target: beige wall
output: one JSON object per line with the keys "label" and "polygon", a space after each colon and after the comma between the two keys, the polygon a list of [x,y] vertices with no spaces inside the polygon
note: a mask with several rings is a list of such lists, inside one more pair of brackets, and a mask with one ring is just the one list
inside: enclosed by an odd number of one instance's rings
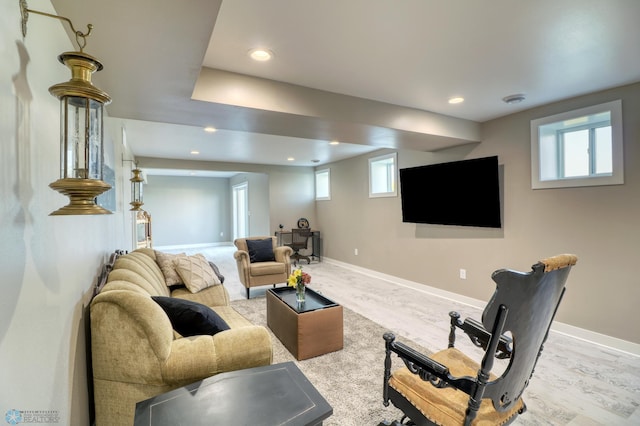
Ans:
{"label": "beige wall", "polygon": [[[110,215],[53,217],[49,213],[67,204],[67,198],[48,188],[48,184],[59,178],[59,102],[48,93],[49,86],[70,79],[70,72],[56,60],[58,54],[73,48],[59,20],[35,17],[29,20],[27,37],[23,39],[20,29],[20,10],[16,1],[2,1],[0,8],[0,154],[0,290],[0,416],[10,409],[52,411],[59,415],[59,424],[89,425],[89,401],[87,379],[85,324],[87,302],[100,267],[112,250],[131,248],[131,215],[122,206],[129,203],[128,174],[123,181],[122,145],[118,135],[107,135],[114,147],[117,196],[117,213]],[[55,13],[49,1],[39,2],[36,9]]]}
{"label": "beige wall", "polygon": [[[484,123],[482,143],[434,153],[400,151],[398,155],[399,168],[459,159],[498,155],[502,178],[503,226],[501,230],[408,224],[402,223],[400,197],[369,199],[367,189],[367,159],[377,153],[331,164],[332,200],[317,202],[318,227],[323,232],[324,256],[376,271],[481,300],[488,300],[495,287],[489,276],[494,270],[505,267],[527,271],[537,259],[565,252],[579,255],[579,262],[571,274],[567,293],[556,319],[562,323],[640,344],[640,330],[631,319],[640,298],[640,279],[635,269],[640,253],[640,120],[640,83],[533,109]],[[532,190],[530,184],[530,119],[622,98],[625,142],[625,185],[539,190]],[[467,269],[467,280],[459,279],[459,268]]]}

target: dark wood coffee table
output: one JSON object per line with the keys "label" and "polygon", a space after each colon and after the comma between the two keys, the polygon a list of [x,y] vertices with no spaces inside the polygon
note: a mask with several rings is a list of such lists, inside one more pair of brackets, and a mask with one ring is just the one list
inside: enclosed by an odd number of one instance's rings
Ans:
{"label": "dark wood coffee table", "polygon": [[266,290],[267,312],[267,324],[274,334],[299,361],[343,349],[344,344],[343,329],[343,307],[308,287],[306,291],[306,299],[303,305],[296,302],[296,293],[294,287],[281,287]]}
{"label": "dark wood coffee table", "polygon": [[228,425],[281,425],[292,426],[305,425],[310,426],[321,425],[323,421],[333,414],[333,409],[293,362],[272,365],[219,374],[203,380],[137,403],[135,414],[134,426],[164,426],[187,425],[191,426]]}

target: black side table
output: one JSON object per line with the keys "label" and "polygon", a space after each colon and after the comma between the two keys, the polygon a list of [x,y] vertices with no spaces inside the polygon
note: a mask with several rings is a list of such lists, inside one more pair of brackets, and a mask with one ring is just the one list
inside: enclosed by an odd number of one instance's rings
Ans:
{"label": "black side table", "polygon": [[134,426],[173,426],[181,424],[195,426],[220,424],[258,426],[286,425],[290,426],[307,425],[322,425],[322,421],[333,415],[333,409],[293,362],[284,363],[219,374],[203,380],[157,396],[136,404]]}

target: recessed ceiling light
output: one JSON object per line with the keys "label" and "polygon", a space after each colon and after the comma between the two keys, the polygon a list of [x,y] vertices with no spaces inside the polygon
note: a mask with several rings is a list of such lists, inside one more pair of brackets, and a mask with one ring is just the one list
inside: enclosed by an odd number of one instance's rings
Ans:
{"label": "recessed ceiling light", "polygon": [[331,145],[338,145],[341,143],[338,141],[334,140],[328,143]]}
{"label": "recessed ceiling light", "polygon": [[189,152],[193,155],[197,155],[201,153],[200,152],[196,150],[193,150]]}
{"label": "recessed ceiling light", "polygon": [[288,156],[287,161],[295,161],[295,158],[293,157],[289,157]]}
{"label": "recessed ceiling light", "polygon": [[453,97],[448,100],[448,103],[452,104],[456,104],[464,102],[464,98],[462,97]]}
{"label": "recessed ceiling light", "polygon": [[215,127],[209,126],[204,128],[204,131],[207,132],[211,133],[216,132],[217,129]]}
{"label": "recessed ceiling light", "polygon": [[253,59],[257,61],[268,61],[273,58],[274,54],[271,50],[263,48],[256,48],[249,50],[248,55]]}
{"label": "recessed ceiling light", "polygon": [[513,94],[502,98],[503,101],[508,104],[516,104],[521,102],[525,100],[525,98],[526,98],[524,94]]}

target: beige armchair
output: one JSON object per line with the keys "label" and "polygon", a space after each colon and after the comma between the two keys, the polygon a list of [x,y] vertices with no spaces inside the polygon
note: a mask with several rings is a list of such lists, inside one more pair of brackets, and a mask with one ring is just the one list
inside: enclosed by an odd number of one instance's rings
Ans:
{"label": "beige armchair", "polygon": [[277,246],[277,241],[276,237],[264,236],[252,237],[235,239],[234,244],[238,249],[234,254],[237,264],[238,272],[241,283],[246,287],[247,299],[250,299],[250,288],[272,284],[285,283],[291,272],[291,264],[290,257],[293,251],[289,246]]}

